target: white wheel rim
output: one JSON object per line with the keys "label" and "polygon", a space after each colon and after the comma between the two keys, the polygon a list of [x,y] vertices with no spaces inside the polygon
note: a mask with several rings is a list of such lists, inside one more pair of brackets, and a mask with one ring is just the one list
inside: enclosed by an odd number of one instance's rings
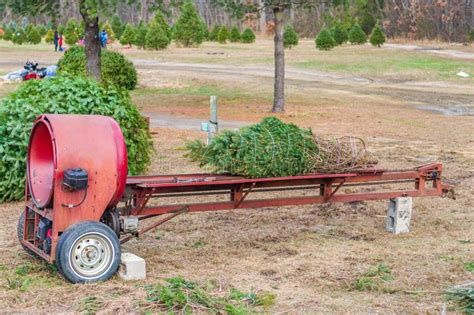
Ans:
{"label": "white wheel rim", "polygon": [[108,237],[100,233],[88,233],[81,236],[72,246],[69,254],[69,258],[72,269],[79,277],[90,279],[94,279],[99,277],[109,270],[113,263],[114,251],[112,243]]}

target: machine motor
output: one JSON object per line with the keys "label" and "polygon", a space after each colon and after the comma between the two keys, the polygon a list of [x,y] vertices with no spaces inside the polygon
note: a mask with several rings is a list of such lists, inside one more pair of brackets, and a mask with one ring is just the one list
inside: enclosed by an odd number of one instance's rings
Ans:
{"label": "machine motor", "polygon": [[74,191],[86,189],[88,184],[88,172],[80,168],[74,168],[72,169],[68,169],[64,171],[63,185],[66,190],[70,191]]}

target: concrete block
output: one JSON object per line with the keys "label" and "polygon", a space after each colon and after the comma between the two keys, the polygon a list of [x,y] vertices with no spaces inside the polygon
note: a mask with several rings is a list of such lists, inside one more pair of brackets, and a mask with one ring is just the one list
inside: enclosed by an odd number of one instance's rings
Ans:
{"label": "concrete block", "polygon": [[400,197],[398,198],[390,199],[389,203],[387,219],[386,224],[386,229],[390,232],[396,234],[405,233],[409,232],[411,216],[412,216],[412,197]]}
{"label": "concrete block", "polygon": [[121,263],[118,274],[120,278],[126,281],[141,280],[146,278],[146,264],[144,259],[135,255],[131,253],[121,253]]}

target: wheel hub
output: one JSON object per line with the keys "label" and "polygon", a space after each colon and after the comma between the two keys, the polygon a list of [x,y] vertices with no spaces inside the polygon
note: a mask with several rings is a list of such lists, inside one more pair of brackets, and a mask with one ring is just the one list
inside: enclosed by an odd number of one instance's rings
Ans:
{"label": "wheel hub", "polygon": [[82,276],[87,277],[93,277],[100,274],[109,267],[112,262],[112,248],[107,239],[100,235],[94,234],[85,235],[76,241],[71,252],[71,261],[73,269]]}

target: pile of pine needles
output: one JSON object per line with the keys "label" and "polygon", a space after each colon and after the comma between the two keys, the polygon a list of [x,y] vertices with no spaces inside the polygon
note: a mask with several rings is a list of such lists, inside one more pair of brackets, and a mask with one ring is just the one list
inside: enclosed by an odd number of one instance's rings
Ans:
{"label": "pile of pine needles", "polygon": [[367,152],[364,141],[358,138],[346,137],[338,139],[326,140],[314,135],[310,129],[304,129],[290,123],[285,123],[274,117],[268,117],[263,119],[261,123],[242,128],[236,131],[226,130],[216,135],[208,145],[200,140],[191,141],[186,144],[186,157],[195,162],[199,162],[201,167],[210,168],[214,173],[237,175],[255,178],[269,177],[290,176],[312,173],[332,173],[364,168],[376,163],[373,157]]}

